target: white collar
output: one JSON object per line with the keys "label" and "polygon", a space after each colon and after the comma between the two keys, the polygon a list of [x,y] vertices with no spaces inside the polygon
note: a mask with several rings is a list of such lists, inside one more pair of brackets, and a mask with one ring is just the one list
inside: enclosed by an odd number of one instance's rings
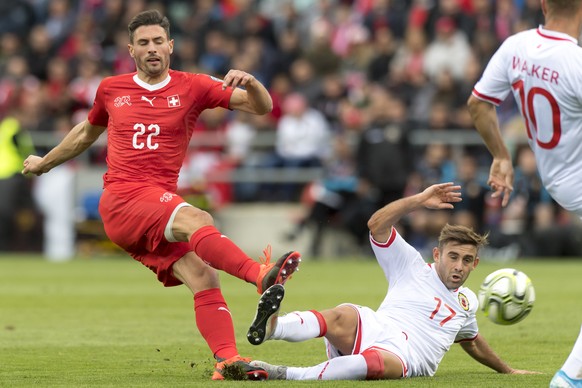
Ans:
{"label": "white collar", "polygon": [[137,72],[133,77],[133,79],[136,84],[149,91],[153,91],[158,90],[166,86],[170,82],[171,78],[172,77],[168,74],[167,78],[160,82],[152,85],[147,83],[139,78]]}
{"label": "white collar", "polygon": [[545,38],[557,40],[566,40],[571,42],[577,45],[579,41],[575,38],[565,33],[552,30],[545,29],[543,25],[539,25],[538,29],[537,30],[538,34]]}

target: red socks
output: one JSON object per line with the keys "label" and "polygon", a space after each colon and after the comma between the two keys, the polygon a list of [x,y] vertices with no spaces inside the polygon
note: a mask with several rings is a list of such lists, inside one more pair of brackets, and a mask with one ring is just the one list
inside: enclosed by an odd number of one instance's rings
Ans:
{"label": "red socks", "polygon": [[208,225],[197,230],[192,236],[189,242],[194,251],[201,259],[214,268],[224,271],[247,282],[255,284],[259,273],[260,265],[257,261],[251,259],[236,245],[232,241],[222,234],[213,226]]}
{"label": "red socks", "polygon": [[206,341],[209,347],[215,356],[227,359],[232,357],[238,354],[234,333],[232,317],[219,288],[213,288],[198,292],[194,296],[194,304],[196,324],[201,334]]}
{"label": "red socks", "polygon": [[316,318],[319,325],[320,331],[318,336],[316,337],[322,337],[326,335],[327,331],[327,325],[325,320],[323,316],[319,311],[313,310],[309,310],[310,312],[314,314]]}

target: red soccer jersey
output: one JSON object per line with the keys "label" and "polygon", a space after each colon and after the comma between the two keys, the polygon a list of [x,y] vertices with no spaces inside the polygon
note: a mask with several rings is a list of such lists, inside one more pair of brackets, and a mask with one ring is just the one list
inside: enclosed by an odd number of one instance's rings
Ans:
{"label": "red soccer jersey", "polygon": [[140,80],[135,73],[105,78],[99,86],[93,107],[88,116],[88,120],[92,125],[106,126],[108,133],[107,145],[108,149],[107,162],[108,170],[104,177],[104,187],[113,182],[142,182],[162,187],[172,192],[176,191],[176,183],[191,137],[195,122],[203,110],[219,107],[228,108],[233,89],[222,90],[222,81],[207,75],[170,70],[168,79],[158,84],[152,86]]}

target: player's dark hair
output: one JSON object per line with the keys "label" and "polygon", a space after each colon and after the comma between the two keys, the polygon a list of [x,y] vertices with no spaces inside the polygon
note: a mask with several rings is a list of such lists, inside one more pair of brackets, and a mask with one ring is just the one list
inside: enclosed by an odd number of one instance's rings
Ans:
{"label": "player's dark hair", "polygon": [[445,245],[452,242],[464,245],[472,245],[479,249],[488,243],[488,233],[484,235],[478,234],[471,228],[461,225],[451,225],[447,223],[442,229],[438,240],[439,244],[439,249],[442,250]]}
{"label": "player's dark hair", "polygon": [[134,34],[137,29],[142,26],[155,25],[159,25],[165,30],[168,40],[170,39],[170,23],[167,17],[163,16],[158,10],[146,10],[134,16],[128,25],[129,38],[131,43],[133,44]]}

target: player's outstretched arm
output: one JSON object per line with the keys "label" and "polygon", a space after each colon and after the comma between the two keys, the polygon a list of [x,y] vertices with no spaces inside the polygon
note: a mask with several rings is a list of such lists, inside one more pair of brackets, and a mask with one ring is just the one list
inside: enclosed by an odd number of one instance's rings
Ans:
{"label": "player's outstretched arm", "polygon": [[[273,103],[269,93],[265,87],[252,75],[243,71],[237,70],[230,70],[224,78],[223,83],[223,90],[230,86],[234,88],[230,101],[230,108],[233,109],[261,115],[271,112],[273,107]],[[239,86],[244,87],[244,90],[237,87]]]}
{"label": "player's outstretched arm", "polygon": [[500,373],[513,374],[539,374],[539,372],[524,370],[513,369],[498,356],[492,349],[486,341],[480,334],[472,341],[459,342],[463,349],[474,359],[484,365]]}
{"label": "player's outstretched arm", "polygon": [[460,190],[461,186],[455,185],[451,182],[432,185],[422,192],[411,196],[394,201],[374,213],[368,221],[368,226],[373,237],[376,241],[381,242],[387,241],[390,235],[392,226],[396,224],[402,217],[408,213],[423,207],[431,209],[454,209],[453,203],[462,201]]}
{"label": "player's outstretched arm", "polygon": [[96,141],[101,134],[105,131],[106,127],[94,126],[86,120],[74,126],[72,130],[68,133],[62,141],[43,157],[32,155],[28,156],[23,163],[24,167],[21,174],[34,174],[38,176],[50,171],[53,168],[75,157],[80,154]]}
{"label": "player's outstretched arm", "polygon": [[490,171],[490,175],[488,180],[488,184],[494,192],[492,197],[497,197],[502,196],[502,206],[506,206],[513,189],[514,172],[510,154],[503,140],[499,127],[495,106],[489,102],[483,101],[471,95],[467,103],[471,117],[476,128],[494,159]]}

